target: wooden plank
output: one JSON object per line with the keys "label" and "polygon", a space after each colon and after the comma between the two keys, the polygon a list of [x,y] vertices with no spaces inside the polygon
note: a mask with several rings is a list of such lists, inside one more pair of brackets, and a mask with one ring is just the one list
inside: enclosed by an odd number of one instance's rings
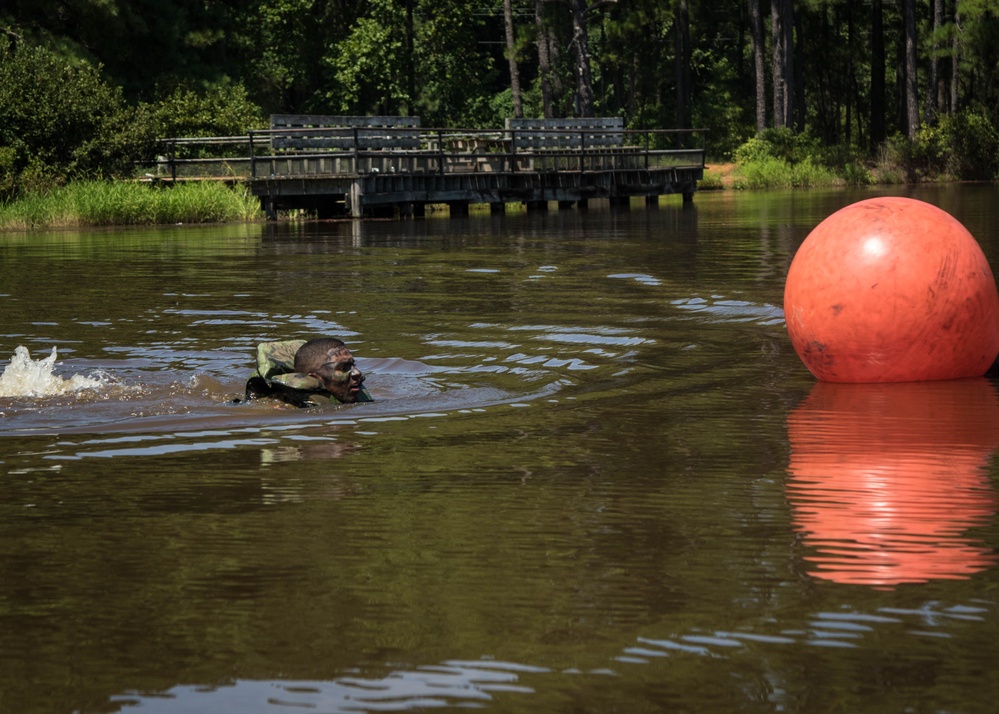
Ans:
{"label": "wooden plank", "polygon": [[302,127],[300,128],[375,127],[406,128],[420,128],[420,116],[349,116],[327,115],[271,114],[270,118],[271,128],[276,129]]}
{"label": "wooden plank", "polygon": [[595,117],[589,118],[543,119],[526,119],[506,118],[505,127],[508,132],[513,132],[514,140],[514,149],[534,149],[583,148],[621,146],[623,142],[624,121],[622,117]]}
{"label": "wooden plank", "polygon": [[[277,150],[351,150],[416,149],[420,148],[419,117],[376,116],[290,115],[276,115],[271,115],[271,127],[273,131],[290,130],[288,134],[274,133],[271,138],[271,146]],[[357,139],[355,146],[355,132]]]}

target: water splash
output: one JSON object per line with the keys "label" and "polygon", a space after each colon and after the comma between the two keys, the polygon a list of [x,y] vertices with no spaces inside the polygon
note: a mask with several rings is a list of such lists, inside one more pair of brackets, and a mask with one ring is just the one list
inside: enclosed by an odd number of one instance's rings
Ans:
{"label": "water splash", "polygon": [[31,397],[60,395],[84,390],[101,388],[104,384],[101,380],[75,374],[69,378],[63,378],[53,373],[54,364],[57,358],[57,349],[53,347],[50,356],[37,360],[32,360],[28,349],[23,346],[17,346],[10,362],[0,375],[0,397],[12,397],[27,396]]}

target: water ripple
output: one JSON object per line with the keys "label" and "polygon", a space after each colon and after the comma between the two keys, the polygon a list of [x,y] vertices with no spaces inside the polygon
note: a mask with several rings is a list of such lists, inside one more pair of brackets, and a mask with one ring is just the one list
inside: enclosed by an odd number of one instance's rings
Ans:
{"label": "water ripple", "polygon": [[548,668],[491,660],[476,661],[448,660],[439,664],[396,670],[381,677],[343,676],[330,681],[302,680],[236,680],[230,684],[210,686],[179,685],[160,693],[129,692],[111,697],[111,702],[120,706],[141,708],[143,712],[159,713],[227,711],[254,712],[296,709],[318,710],[330,714],[353,712],[401,711],[425,708],[460,707],[480,707],[493,700],[495,694],[532,694],[536,690],[519,682],[522,675],[548,673]]}
{"label": "water ripple", "polygon": [[945,604],[931,600],[918,608],[883,607],[871,612],[848,610],[833,612],[823,611],[814,613],[801,628],[783,626],[775,633],[750,629],[703,631],[697,629],[685,634],[675,634],[667,638],[637,637],[637,644],[626,647],[616,661],[630,663],[647,663],[652,659],[683,654],[713,658],[739,655],[771,646],[806,646],[854,649],[863,646],[869,638],[882,638],[895,634],[948,639],[953,635],[948,628],[957,623],[982,622],[995,611],[991,603]]}

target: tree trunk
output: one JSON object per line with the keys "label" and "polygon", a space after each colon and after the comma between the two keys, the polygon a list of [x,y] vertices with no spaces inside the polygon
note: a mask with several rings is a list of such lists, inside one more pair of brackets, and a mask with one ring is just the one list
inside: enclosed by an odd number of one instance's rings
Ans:
{"label": "tree trunk", "polygon": [[915,138],[920,128],[920,120],[918,107],[917,68],[917,38],[915,8],[915,0],[902,0],[903,4],[905,49],[905,87],[906,129],[909,139]]}
{"label": "tree trunk", "polygon": [[514,117],[523,119],[523,109],[518,68],[516,58],[516,48],[512,9],[512,0],[504,0],[503,4],[507,53],[509,66],[512,97],[514,109]]}
{"label": "tree trunk", "polygon": [[793,61],[796,52],[799,58],[806,56],[804,30],[800,12],[794,12],[791,0],[787,4],[789,14],[788,27],[791,28],[793,23],[794,32],[789,31],[787,39],[789,51],[788,61],[789,71],[793,76],[793,94],[788,116],[794,116],[794,130],[800,133],[805,132],[806,124],[806,104],[805,77],[802,68],[802,63]]}
{"label": "tree trunk", "polygon": [[886,137],[885,116],[886,88],[886,80],[884,30],[882,0],[872,0],[871,31],[871,91],[870,142],[872,150],[876,150],[884,141]]}
{"label": "tree trunk", "polygon": [[775,128],[791,127],[793,120],[793,50],[792,46],[793,30],[793,13],[790,0],[771,0],[771,21],[773,64],[773,122]]}
{"label": "tree trunk", "polygon": [[674,36],[675,44],[676,102],[676,118],[677,128],[686,129],[691,128],[690,54],[690,45],[688,0],[677,0],[675,7]]}
{"label": "tree trunk", "polygon": [[414,38],[415,34],[414,13],[414,5],[417,0],[407,0],[406,5],[406,48],[407,66],[407,93],[408,97],[407,101],[408,113],[412,114],[416,96],[415,69],[416,62],[414,54]]}
{"label": "tree trunk", "polygon": [[950,100],[950,112],[955,114],[958,110],[959,61],[960,59],[960,37],[961,31],[959,10],[960,8],[960,0],[955,0],[954,15],[954,28],[952,44],[951,75]]}
{"label": "tree trunk", "polygon": [[543,5],[543,0],[535,0],[535,14],[536,36],[543,110],[543,116],[548,119],[553,117],[553,107],[551,74],[550,35],[547,24],[544,20]]}
{"label": "tree trunk", "polygon": [[[846,146],[851,146],[853,136],[852,132],[854,100],[852,90],[855,84],[854,77],[854,39],[855,31],[853,7],[853,0],[848,0],[845,6],[847,31],[847,90],[844,94],[845,100],[845,117],[844,136]],[[857,103],[859,109],[859,97]]]}
{"label": "tree trunk", "polygon": [[943,8],[943,0],[932,0],[932,31],[931,39],[932,43],[930,51],[925,115],[927,123],[936,124],[938,113],[940,108],[939,95],[941,89],[939,85],[939,43],[938,34],[942,24]]}
{"label": "tree trunk", "polygon": [[592,87],[586,18],[587,4],[586,0],[571,0],[570,6],[571,10],[573,35],[572,42],[575,60],[574,70],[577,82],[577,116],[582,118],[594,116],[594,96]]}
{"label": "tree trunk", "polygon": [[761,135],[766,127],[766,81],[765,72],[763,24],[760,9],[760,0],[748,0],[750,27],[753,61],[753,71],[755,83],[755,103],[756,129],[757,135]]}

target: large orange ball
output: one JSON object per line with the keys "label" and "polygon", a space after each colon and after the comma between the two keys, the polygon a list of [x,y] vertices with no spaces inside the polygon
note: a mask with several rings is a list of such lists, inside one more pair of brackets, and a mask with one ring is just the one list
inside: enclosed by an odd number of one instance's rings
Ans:
{"label": "large orange ball", "polygon": [[978,243],[962,224],[943,210],[920,201],[895,196],[864,200],[841,209],[820,223],[801,245],[790,266],[786,281],[784,305],[787,326],[794,348],[810,371],[820,380],[834,382],[898,382],[952,379],[984,375],[999,353],[999,299],[992,271]]}

